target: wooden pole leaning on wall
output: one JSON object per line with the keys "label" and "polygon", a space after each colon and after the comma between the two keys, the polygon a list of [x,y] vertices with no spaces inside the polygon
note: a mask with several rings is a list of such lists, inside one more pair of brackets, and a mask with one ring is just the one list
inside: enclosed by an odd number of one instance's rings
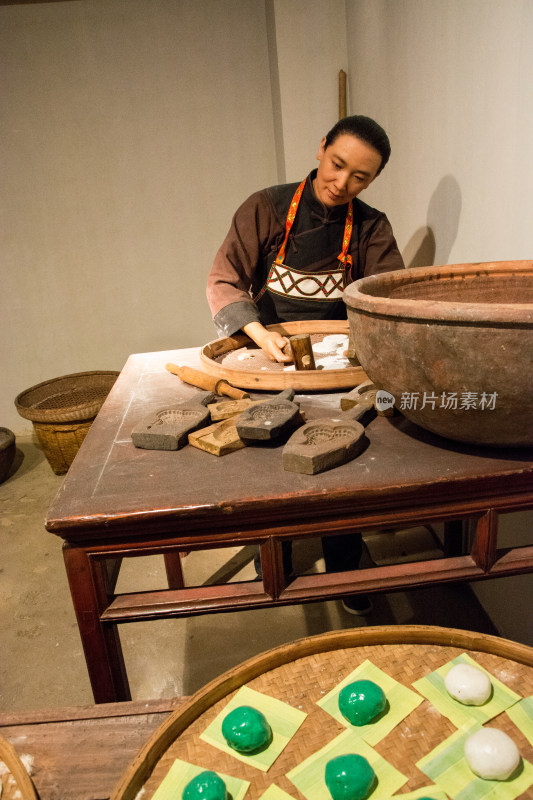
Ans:
{"label": "wooden pole leaning on wall", "polygon": [[344,70],[340,70],[338,75],[339,93],[339,119],[344,118],[347,114],[346,84],[346,73]]}

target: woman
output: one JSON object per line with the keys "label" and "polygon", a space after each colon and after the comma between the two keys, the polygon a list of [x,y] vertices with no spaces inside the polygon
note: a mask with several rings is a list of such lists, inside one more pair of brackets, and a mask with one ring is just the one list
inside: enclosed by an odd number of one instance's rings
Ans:
{"label": "woman", "polygon": [[[383,128],[371,118],[358,115],[341,119],[322,140],[317,154],[318,166],[302,183],[274,186],[255,193],[242,204],[235,214],[228,234],[217,254],[207,283],[207,295],[216,328],[221,335],[230,336],[241,329],[276,362],[291,360],[281,351],[286,342],[281,334],[267,330],[265,326],[282,321],[314,319],[345,319],[347,310],[341,296],[345,286],[363,276],[404,268],[390,224],[385,215],[356,198],[382,171],[390,157],[390,142]],[[358,568],[362,547],[360,534],[323,538],[322,543],[327,571]],[[359,595],[342,600],[345,609],[356,614],[368,613],[372,607],[368,598]],[[285,571],[290,572],[290,548],[284,548]]]}
{"label": "woman", "polygon": [[[321,142],[317,157],[319,165],[303,183],[276,186],[254,193],[236,212],[229,232],[217,254],[208,280],[207,296],[217,329],[221,335],[228,336],[242,329],[276,361],[288,360],[281,351],[284,337],[264,330],[266,324],[299,319],[341,319],[347,316],[341,293],[345,285],[363,276],[403,268],[404,264],[386,216],[356,198],[382,171],[390,157],[390,145],[386,132],[374,121],[362,115],[341,119]],[[291,221],[290,211],[296,212]]]}

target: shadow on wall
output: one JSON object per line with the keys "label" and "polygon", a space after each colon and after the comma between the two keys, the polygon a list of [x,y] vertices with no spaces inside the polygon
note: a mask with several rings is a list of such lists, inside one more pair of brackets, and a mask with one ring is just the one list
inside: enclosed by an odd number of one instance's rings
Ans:
{"label": "shadow on wall", "polygon": [[402,253],[407,268],[449,263],[450,253],[457,236],[462,203],[459,185],[453,176],[447,175],[442,178],[432,195],[429,204],[427,214],[427,224],[415,231]]}

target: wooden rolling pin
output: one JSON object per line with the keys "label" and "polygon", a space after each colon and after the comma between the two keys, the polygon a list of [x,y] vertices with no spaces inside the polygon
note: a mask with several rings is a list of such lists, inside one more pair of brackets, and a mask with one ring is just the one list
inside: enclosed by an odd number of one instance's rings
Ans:
{"label": "wooden rolling pin", "polygon": [[186,366],[180,366],[170,363],[166,363],[166,369],[171,373],[176,375],[183,381],[189,384],[205,390],[214,392],[215,394],[227,396],[236,399],[242,399],[249,398],[249,394],[232,386],[223,379],[218,379],[205,372]]}

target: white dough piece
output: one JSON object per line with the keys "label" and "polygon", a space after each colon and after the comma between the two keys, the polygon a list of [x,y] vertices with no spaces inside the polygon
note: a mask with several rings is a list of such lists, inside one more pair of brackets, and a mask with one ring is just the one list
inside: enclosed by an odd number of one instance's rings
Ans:
{"label": "white dough piece", "polygon": [[322,341],[333,347],[347,346],[348,342],[348,335],[344,334],[332,334],[324,337]]}
{"label": "white dough piece", "polygon": [[466,740],[464,750],[466,759],[473,772],[485,780],[506,780],[511,776],[518,766],[521,758],[517,747],[511,738],[501,730],[490,728],[482,728],[475,733]]}
{"label": "white dough piece", "polygon": [[336,355],[329,356],[325,356],[321,358],[315,360],[315,365],[317,369],[339,369],[343,368],[349,364],[348,360],[342,356]]}
{"label": "white dough piece", "polygon": [[324,337],[321,342],[313,344],[312,349],[315,354],[326,354],[346,350],[348,346],[348,336],[343,334],[332,334]]}
{"label": "white dough piece", "polygon": [[460,702],[466,705],[481,705],[487,701],[491,695],[492,687],[489,676],[483,671],[469,664],[459,663],[452,667],[445,677],[444,683],[449,694]]}
{"label": "white dough piece", "polygon": [[334,352],[337,347],[329,345],[324,339],[322,342],[318,342],[312,345],[313,354],[317,355],[328,354]]}

